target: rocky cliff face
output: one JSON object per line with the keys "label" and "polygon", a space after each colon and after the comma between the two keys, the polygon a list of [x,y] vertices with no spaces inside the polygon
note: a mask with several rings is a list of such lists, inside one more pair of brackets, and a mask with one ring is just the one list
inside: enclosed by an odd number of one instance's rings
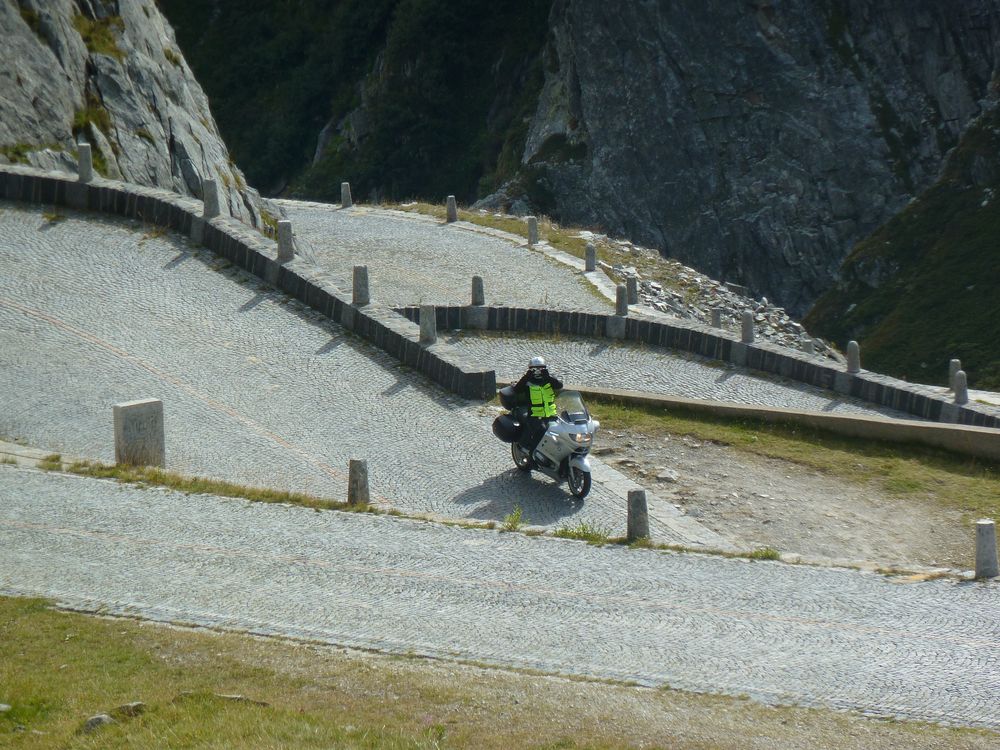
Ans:
{"label": "rocky cliff face", "polygon": [[606,3],[599,0],[556,0],[551,12],[544,87],[527,137],[520,177],[504,189],[507,199],[525,194],[535,206],[572,223],[591,224],[655,247],[712,275],[743,284],[800,314],[836,280],[839,265],[853,245],[897,212],[935,179],[944,155],[978,111],[1000,57],[1000,2],[996,0],[782,0]]}
{"label": "rocky cliff face", "polygon": [[75,143],[85,141],[93,145],[96,169],[104,175],[146,185],[159,186],[201,198],[201,179],[215,177],[223,203],[231,214],[255,225],[259,222],[259,198],[230,159],[214,123],[207,100],[176,45],[173,33],[152,0],[0,0],[0,34],[3,40],[3,54],[0,58],[0,160],[30,164],[38,167],[76,170]]}

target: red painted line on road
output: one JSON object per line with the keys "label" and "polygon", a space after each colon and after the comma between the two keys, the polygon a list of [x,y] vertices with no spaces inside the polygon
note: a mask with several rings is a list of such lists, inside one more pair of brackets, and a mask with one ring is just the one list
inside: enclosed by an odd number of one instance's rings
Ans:
{"label": "red painted line on road", "polygon": [[[184,381],[159,369],[129,352],[89,332],[76,327],[42,311],[27,307],[11,300],[0,297],[0,305],[49,324],[58,329],[111,353],[121,359],[148,372],[158,378],[182,390],[214,410],[227,415],[258,434],[295,453],[332,478],[346,482],[347,474],[331,466],[318,457],[284,438],[229,406],[218,401],[203,393]],[[388,499],[375,493],[370,493],[377,502],[391,506],[392,504]]]}

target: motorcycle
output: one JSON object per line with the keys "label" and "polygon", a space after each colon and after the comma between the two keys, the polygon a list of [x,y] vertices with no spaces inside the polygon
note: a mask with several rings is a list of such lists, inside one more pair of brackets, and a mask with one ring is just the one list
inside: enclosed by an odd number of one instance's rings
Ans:
{"label": "motorcycle", "polygon": [[591,417],[579,392],[563,390],[557,395],[555,402],[557,415],[545,423],[545,432],[533,450],[530,444],[533,439],[532,431],[526,428],[531,409],[518,403],[513,387],[507,386],[499,391],[501,405],[510,411],[494,420],[493,432],[502,441],[510,444],[512,457],[516,467],[523,472],[540,471],[558,482],[567,481],[570,492],[575,498],[582,499],[589,493],[592,481],[589,454],[594,435],[601,424]]}

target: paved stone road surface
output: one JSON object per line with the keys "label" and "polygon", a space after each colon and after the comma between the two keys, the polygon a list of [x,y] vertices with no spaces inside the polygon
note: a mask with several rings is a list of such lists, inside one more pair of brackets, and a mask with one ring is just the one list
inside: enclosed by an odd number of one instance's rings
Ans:
{"label": "paved stone road surface", "polygon": [[524,338],[506,334],[482,334],[462,332],[450,334],[445,340],[476,362],[489,363],[496,368],[498,380],[516,380],[524,373],[520,363],[526,363],[534,356],[543,356],[557,374],[566,382],[580,386],[620,388],[650,392],[664,395],[846,414],[859,414],[906,419],[920,419],[899,411],[882,407],[784,378],[753,373],[729,364],[691,355],[600,340],[567,338],[552,340],[539,337]]}
{"label": "paved stone road surface", "polygon": [[[382,289],[380,299],[390,304],[434,303],[438,304],[467,303],[471,275],[484,275],[488,303],[538,305],[541,301],[551,307],[609,311],[609,306],[588,289],[579,272],[543,257],[540,253],[478,231],[471,225],[444,225],[428,216],[364,207],[342,210],[333,205],[279,200],[309,258],[330,272],[342,288],[351,289],[350,270],[354,263],[367,263],[374,288]],[[461,335],[447,339],[486,366],[497,366],[499,378],[516,380],[536,352],[551,361],[568,381],[582,386],[624,387],[670,395],[810,410],[914,418],[909,415],[784,379],[762,377],[737,368],[665,351],[587,339],[557,341],[510,336]]]}
{"label": "paved stone road surface", "polygon": [[551,308],[612,312],[613,304],[594,293],[580,273],[545,257],[542,253],[478,231],[472,224],[445,224],[426,216],[359,206],[344,211],[332,205],[290,201],[278,201],[290,219],[301,251],[329,272],[340,288],[351,290],[352,267],[357,264],[368,265],[373,300],[385,304],[468,304],[471,293],[471,279],[475,274],[483,277],[487,302],[494,304],[544,305]]}
{"label": "paved stone road surface", "polygon": [[[408,511],[499,521],[519,504],[528,523],[551,527],[587,522],[623,533],[626,480],[605,465],[585,503],[574,501],[565,489],[544,478],[531,478],[514,469],[508,449],[489,430],[494,413],[451,395],[398,366],[397,362],[285,297],[273,293],[177,238],[123,223],[74,214],[60,222],[47,222],[40,210],[0,205],[0,437],[21,438],[33,447],[113,463],[112,404],[141,398],[164,400],[168,468],[185,473],[341,498],[346,496],[346,468],[350,457],[367,458],[374,499]],[[689,524],[677,531],[655,521],[655,533],[677,543],[697,543]],[[677,510],[666,505],[658,515],[669,522]],[[706,529],[703,542],[719,539]]]}
{"label": "paved stone road surface", "polygon": [[748,695],[766,701],[818,705],[1000,729],[1000,585],[941,580],[906,584],[855,571],[614,548],[594,548],[579,542],[470,530],[384,517],[361,516],[133,488],[109,482],[0,466],[0,592],[52,597],[73,607],[311,639],[342,645],[412,653],[695,690]]}

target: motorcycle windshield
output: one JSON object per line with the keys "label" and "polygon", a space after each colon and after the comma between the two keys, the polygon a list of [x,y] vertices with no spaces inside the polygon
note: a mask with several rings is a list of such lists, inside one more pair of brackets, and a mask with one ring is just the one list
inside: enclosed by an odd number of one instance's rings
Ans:
{"label": "motorcycle windshield", "polygon": [[566,422],[574,424],[586,424],[589,420],[589,412],[584,404],[580,393],[576,391],[564,391],[560,392],[556,399],[556,406],[560,419]]}

